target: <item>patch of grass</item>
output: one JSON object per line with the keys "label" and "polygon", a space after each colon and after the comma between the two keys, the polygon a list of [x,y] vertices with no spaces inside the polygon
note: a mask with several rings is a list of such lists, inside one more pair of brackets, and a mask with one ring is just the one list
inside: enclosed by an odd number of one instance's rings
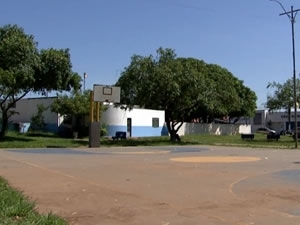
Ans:
{"label": "patch of grass", "polygon": [[27,225],[31,224],[38,225],[67,225],[66,221],[52,214],[42,215],[38,214],[34,209],[34,204],[27,199],[19,192],[11,188],[8,184],[4,179],[0,177],[0,224],[7,225]]}
{"label": "patch of grass", "polygon": [[55,148],[65,148],[72,147],[74,148],[82,146],[88,146],[88,140],[84,140],[76,139],[76,140],[69,138],[62,138],[50,133],[38,133],[40,134],[34,133],[28,133],[24,134],[15,132],[8,132],[5,138],[1,141],[0,142],[0,148]]}
{"label": "patch of grass", "polygon": [[181,138],[184,140],[182,141],[196,142],[201,145],[212,145],[231,146],[250,147],[257,148],[255,147],[277,148],[293,148],[294,146],[294,141],[292,137],[290,136],[281,136],[279,140],[278,141],[274,140],[267,140],[266,134],[262,134],[256,133],[254,139],[252,140],[243,140],[240,135],[206,135],[208,134],[202,135],[191,135]]}
{"label": "patch of grass", "polygon": [[[113,141],[112,138],[105,137],[100,139],[100,146],[112,147],[115,146],[155,146],[178,145],[212,145],[235,146],[246,147],[285,148],[294,148],[295,145],[292,137],[288,135],[280,137],[279,141],[273,140],[267,140],[266,135],[256,133],[254,140],[242,140],[240,135],[218,135],[200,134],[188,135],[181,137],[181,142],[171,142],[168,136],[153,137],[131,138],[124,140]],[[42,134],[34,133],[22,134],[15,132],[9,132],[5,138],[5,139],[0,142],[0,148],[66,148],[87,147],[89,146],[89,142],[88,138],[80,139],[62,138],[50,133],[40,133]]]}
{"label": "patch of grass", "polygon": [[149,146],[184,145],[215,145],[230,146],[251,147],[256,148],[260,147],[271,148],[294,148],[294,139],[290,136],[281,136],[278,141],[274,140],[267,140],[266,135],[262,134],[255,134],[255,138],[252,140],[242,140],[240,135],[220,135],[198,134],[188,135],[181,137],[181,142],[170,142],[170,138],[168,136],[156,137],[134,138],[129,138],[126,140],[113,141],[112,139],[101,139],[101,146]]}

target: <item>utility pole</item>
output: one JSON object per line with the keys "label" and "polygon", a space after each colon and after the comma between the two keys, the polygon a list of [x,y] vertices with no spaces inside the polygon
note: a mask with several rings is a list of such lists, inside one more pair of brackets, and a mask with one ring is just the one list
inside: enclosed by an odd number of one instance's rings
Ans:
{"label": "utility pole", "polygon": [[85,81],[87,77],[87,73],[84,72],[83,81],[84,82],[83,87],[83,92],[85,92]]}
{"label": "utility pole", "polygon": [[280,16],[285,15],[287,15],[291,23],[292,27],[292,45],[293,63],[293,87],[294,105],[294,116],[295,140],[295,147],[297,150],[298,146],[298,136],[297,113],[297,88],[296,79],[295,52],[295,48],[294,29],[295,19],[297,14],[300,9],[294,10],[293,6],[291,6],[291,11],[287,12],[283,6],[279,1],[275,0],[271,0],[269,1],[273,1],[279,4],[284,11],[284,13],[279,14]]}

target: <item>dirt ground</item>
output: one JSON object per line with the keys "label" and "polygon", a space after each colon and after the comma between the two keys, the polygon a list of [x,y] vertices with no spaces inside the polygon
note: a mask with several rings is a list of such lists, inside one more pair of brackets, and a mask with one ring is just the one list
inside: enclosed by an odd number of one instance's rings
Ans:
{"label": "dirt ground", "polygon": [[0,175],[7,179],[12,186],[22,191],[31,199],[36,202],[37,210],[43,213],[51,212],[63,217],[72,225],[222,225],[300,225],[300,150],[275,150],[201,146],[191,146],[189,147],[138,147],[83,149],[46,149],[0,150]]}

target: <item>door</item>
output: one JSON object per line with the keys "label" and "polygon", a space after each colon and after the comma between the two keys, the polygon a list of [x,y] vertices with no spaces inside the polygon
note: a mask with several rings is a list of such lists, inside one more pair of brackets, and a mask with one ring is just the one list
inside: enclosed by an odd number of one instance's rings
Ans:
{"label": "door", "polygon": [[132,135],[132,118],[127,118],[127,134],[130,138]]}

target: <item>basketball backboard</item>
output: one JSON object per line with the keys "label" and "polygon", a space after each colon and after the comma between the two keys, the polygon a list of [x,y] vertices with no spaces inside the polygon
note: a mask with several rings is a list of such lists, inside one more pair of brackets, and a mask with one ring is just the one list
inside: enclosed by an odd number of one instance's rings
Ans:
{"label": "basketball backboard", "polygon": [[93,91],[94,93],[94,101],[97,102],[107,102],[116,103],[120,103],[120,87],[104,85],[94,85]]}

